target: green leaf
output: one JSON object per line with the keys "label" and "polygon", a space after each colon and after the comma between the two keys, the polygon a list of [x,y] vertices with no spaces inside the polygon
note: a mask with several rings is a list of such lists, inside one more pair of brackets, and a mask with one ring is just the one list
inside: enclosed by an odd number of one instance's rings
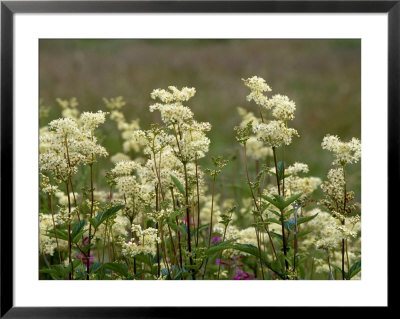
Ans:
{"label": "green leaf", "polygon": [[[258,248],[250,244],[243,244],[237,243],[234,245],[234,249],[244,252],[245,252],[256,257],[259,261],[260,257],[260,256]],[[267,260],[266,255],[262,250],[261,253],[261,258],[262,262],[268,266],[268,267],[274,271],[282,278],[283,276],[279,270],[278,271],[279,268],[272,264],[268,264],[266,260]]]}
{"label": "green leaf", "polygon": [[[332,269],[333,268],[340,273],[340,277],[342,273],[342,269],[339,267],[333,264],[331,264]],[[346,271],[344,272],[345,274],[345,278],[348,278],[348,275]],[[340,278],[342,278],[341,276]]]}
{"label": "green leaf", "polygon": [[104,263],[103,268],[103,269],[107,269],[113,271],[126,277],[129,275],[128,270],[126,266],[126,265],[118,263]]}
{"label": "green leaf", "polygon": [[292,214],[294,211],[294,209],[291,209],[289,210],[282,215],[285,217],[285,218]]}
{"label": "green leaf", "polygon": [[302,194],[303,193],[299,193],[297,194],[296,194],[292,196],[286,200],[285,199],[283,206],[284,204],[284,208],[288,207],[291,204],[299,198]]}
{"label": "green leaf", "polygon": [[79,221],[73,226],[71,234],[71,240],[73,243],[77,243],[80,239],[84,232],[85,232],[84,227],[86,223],[86,220],[82,220],[80,221]]}
{"label": "green leaf", "polygon": [[181,194],[185,196],[185,191],[183,186],[180,182],[175,176],[171,175],[170,175],[173,182],[180,192]]}
{"label": "green leaf", "polygon": [[116,206],[112,207],[106,211],[104,212],[99,212],[97,216],[93,218],[89,218],[90,223],[97,229],[101,224],[109,218],[114,216],[118,211],[124,207],[124,205],[118,205],[120,206]]}
{"label": "green leaf", "polygon": [[91,273],[95,273],[100,270],[103,264],[101,262],[98,262],[91,264],[89,271]]}
{"label": "green leaf", "polygon": [[[62,230],[57,228],[56,230],[57,238],[63,240],[68,241],[68,234],[66,230]],[[52,231],[48,231],[46,235],[49,237],[55,238],[56,237],[54,231],[55,230],[50,230]]]}
{"label": "green leaf", "polygon": [[318,214],[317,212],[316,214],[311,216],[305,217],[301,217],[297,219],[297,225],[299,225],[303,223],[307,222],[315,218]]}
{"label": "green leaf", "polygon": [[[305,231],[301,232],[298,232],[296,235],[296,237],[297,239],[302,237],[312,232],[313,231]],[[294,240],[294,236],[291,236],[288,241],[289,242],[293,241]]]}
{"label": "green leaf", "polygon": [[361,271],[361,261],[359,261],[357,262],[351,266],[349,273],[350,273],[350,278],[348,279],[350,279],[355,276],[355,275]]}
{"label": "green leaf", "polygon": [[278,234],[272,231],[270,231],[270,234],[271,236],[276,238],[280,240],[281,241],[283,241],[283,238],[281,234]]}
{"label": "green leaf", "polygon": [[267,222],[271,222],[276,224],[281,225],[281,222],[278,220],[274,218],[270,218],[266,219]]}
{"label": "green leaf", "polygon": [[283,205],[284,202],[283,201],[279,196],[274,199],[271,198],[265,195],[261,195],[261,197],[276,207],[280,210],[282,211],[285,207]]}
{"label": "green leaf", "polygon": [[201,225],[199,228],[199,232],[200,232],[205,229],[209,227],[210,224],[208,222],[207,224]]}
{"label": "green leaf", "polygon": [[187,234],[187,229],[181,225],[177,225],[175,222],[171,221],[167,223],[171,228],[172,230],[173,228],[174,232],[178,232],[178,231],[183,234]]}
{"label": "green leaf", "polygon": [[205,254],[208,256],[213,254],[216,252],[227,249],[234,249],[234,246],[230,244],[236,240],[237,239],[230,239],[232,240],[222,241],[224,242],[219,242],[211,246],[207,249],[205,250]]}
{"label": "green leaf", "polygon": [[280,182],[283,178],[283,174],[284,168],[286,166],[285,163],[285,162],[280,161],[277,163],[278,177],[278,178]]}

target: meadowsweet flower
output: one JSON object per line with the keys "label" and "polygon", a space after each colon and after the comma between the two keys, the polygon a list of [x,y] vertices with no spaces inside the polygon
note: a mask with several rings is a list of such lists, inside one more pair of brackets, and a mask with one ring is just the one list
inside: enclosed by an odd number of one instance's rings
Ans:
{"label": "meadowsweet flower", "polygon": [[341,142],[338,136],[331,135],[327,134],[324,138],[321,145],[323,149],[329,150],[334,153],[336,158],[332,165],[343,165],[348,164],[357,163],[361,157],[361,143],[359,139],[353,137],[349,142]]}
{"label": "meadowsweet flower", "polygon": [[261,106],[267,109],[271,108],[269,103],[268,102],[268,98],[262,93],[264,92],[268,92],[272,91],[272,90],[263,78],[255,76],[252,77],[247,79],[242,79],[242,80],[246,86],[250,88],[251,92],[247,97],[247,101],[249,101],[249,102],[253,100],[256,104]]}
{"label": "meadowsweet flower", "polygon": [[93,134],[93,132],[99,125],[104,123],[106,119],[105,116],[110,113],[99,111],[95,113],[89,112],[85,112],[81,114],[80,119],[79,118],[82,128],[83,131],[88,131]]}
{"label": "meadowsweet flower", "polygon": [[272,115],[277,119],[285,122],[289,120],[293,120],[294,118],[294,113],[296,109],[296,107],[295,102],[291,100],[286,96],[278,94],[272,97],[269,101],[270,104],[272,109]]}
{"label": "meadowsweet flower", "polygon": [[123,153],[117,153],[111,157],[110,160],[111,162],[115,164],[122,161],[129,161],[130,159],[131,158],[127,155]]}
{"label": "meadowsweet flower", "polygon": [[292,128],[287,128],[283,122],[278,120],[273,120],[268,123],[261,123],[253,128],[253,132],[258,136],[259,140],[265,142],[268,146],[273,147],[279,147],[283,145],[287,145],[291,144],[293,136],[299,136],[298,132]]}
{"label": "meadowsweet flower", "polygon": [[133,224],[132,227],[132,232],[135,237],[126,242],[122,240],[120,243],[122,247],[122,253],[124,256],[133,257],[140,254],[144,254],[155,255],[156,253],[156,245],[162,240],[157,236],[158,230],[154,228],[149,228],[142,230],[141,226]]}

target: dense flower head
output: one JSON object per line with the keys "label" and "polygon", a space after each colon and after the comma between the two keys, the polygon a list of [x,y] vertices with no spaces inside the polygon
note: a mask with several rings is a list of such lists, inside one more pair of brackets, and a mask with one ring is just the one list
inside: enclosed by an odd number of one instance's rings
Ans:
{"label": "dense flower head", "polygon": [[266,123],[261,123],[254,127],[253,128],[253,132],[258,135],[259,140],[265,142],[268,146],[273,147],[279,147],[283,145],[287,145],[291,144],[293,136],[299,136],[297,131],[292,128],[287,128],[283,122],[279,120],[273,120]]}
{"label": "dense flower head", "polygon": [[334,153],[336,158],[333,164],[336,165],[342,165],[354,163],[357,163],[361,157],[361,144],[360,140],[354,137],[348,142],[342,142],[338,136],[328,134],[324,138],[321,145],[323,149],[329,150]]}
{"label": "dense flower head", "polygon": [[92,133],[99,125],[104,123],[106,119],[105,116],[109,113],[101,111],[99,111],[95,113],[91,112],[86,112],[82,113],[79,120],[80,120],[82,127],[82,129],[88,131]]}
{"label": "dense flower head", "polygon": [[196,91],[196,89],[192,87],[193,88],[184,87],[180,90],[179,90],[174,86],[170,86],[167,88],[171,91],[169,91],[162,89],[156,89],[150,94],[151,98],[155,100],[158,99],[164,103],[178,102],[182,102],[187,101],[195,95]]}
{"label": "dense flower head", "polygon": [[295,102],[291,100],[286,96],[278,94],[272,97],[269,101],[270,104],[272,109],[272,113],[273,117],[277,119],[285,122],[289,120],[293,120],[294,118],[294,113],[296,109],[296,107]]}
{"label": "dense flower head", "polygon": [[156,253],[156,245],[162,240],[157,236],[158,230],[150,227],[146,229],[142,230],[141,225],[133,224],[131,229],[134,237],[127,242],[122,240],[120,243],[122,247],[122,253],[124,256],[133,257],[140,254],[144,254],[155,255]]}
{"label": "dense flower head", "polygon": [[184,122],[192,119],[194,114],[188,107],[181,104],[182,103],[177,103],[165,104],[157,103],[150,106],[150,112],[154,112],[155,110],[159,110],[161,114],[161,118],[164,123],[168,125],[178,124],[182,124]]}
{"label": "dense flower head", "polygon": [[247,101],[249,101],[249,102],[253,100],[256,104],[262,106],[267,109],[271,108],[269,103],[268,102],[268,98],[262,93],[271,91],[271,89],[264,79],[260,77],[254,76],[253,77],[246,79],[242,79],[242,80],[246,86],[250,88],[251,92],[247,97]]}

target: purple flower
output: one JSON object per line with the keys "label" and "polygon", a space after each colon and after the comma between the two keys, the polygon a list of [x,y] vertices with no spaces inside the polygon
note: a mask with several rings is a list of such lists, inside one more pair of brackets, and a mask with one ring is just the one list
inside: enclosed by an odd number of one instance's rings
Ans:
{"label": "purple flower", "polygon": [[254,278],[254,275],[252,274],[247,273],[240,269],[238,269],[237,272],[237,276],[234,277],[234,280],[250,280]]}
{"label": "purple flower", "polygon": [[[88,261],[86,256],[82,253],[75,255],[75,258],[81,259],[83,264],[87,265]],[[89,267],[93,262],[93,255],[91,254],[89,258]]]}
{"label": "purple flower", "polygon": [[221,261],[218,257],[216,260],[216,264],[220,264],[221,262]]}
{"label": "purple flower", "polygon": [[220,241],[222,241],[221,237],[215,236],[217,237],[213,237],[212,239],[212,243],[222,242]]}

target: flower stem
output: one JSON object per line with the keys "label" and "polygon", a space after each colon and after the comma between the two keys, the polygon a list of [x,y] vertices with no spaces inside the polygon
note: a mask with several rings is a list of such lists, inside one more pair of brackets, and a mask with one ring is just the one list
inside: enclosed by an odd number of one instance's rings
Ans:
{"label": "flower stem", "polygon": [[[346,197],[347,193],[346,186],[346,179],[345,166],[343,165],[343,169],[344,187],[343,212],[343,216],[347,215],[346,214]],[[345,257],[345,240],[346,239],[342,238],[342,280],[345,280]],[[345,217],[343,217],[342,224],[344,227],[345,223]]]}
{"label": "flower stem", "polygon": [[260,218],[268,235],[272,248],[275,259],[277,259],[277,257],[275,249],[269,230],[268,226],[265,224],[263,219],[261,210],[257,203],[257,199],[255,197],[253,190],[251,186],[249,174],[248,170],[247,157],[246,150],[246,146],[244,143],[244,156],[245,168],[246,172],[247,180],[255,206],[258,212],[259,212]]}
{"label": "flower stem", "polygon": [[[177,232],[178,244],[179,254],[179,258],[180,268],[182,269],[183,266],[182,255],[181,241],[179,227],[178,218],[176,215],[175,220],[176,224],[178,228]],[[176,210],[175,201],[174,195],[173,188],[171,188],[171,194],[173,205],[174,212]]]}
{"label": "flower stem", "polygon": [[66,184],[66,188],[68,200],[68,252],[69,264],[71,264],[71,271],[69,274],[69,280],[72,280],[73,278],[73,268],[71,250],[72,250],[71,245],[72,247],[71,238],[71,204],[70,200],[69,185],[67,181]]}
{"label": "flower stem", "polygon": [[199,187],[198,168],[197,155],[196,153],[195,160],[196,183],[197,193],[197,208],[198,212],[197,217],[197,226],[196,243],[196,247],[198,247],[199,236],[200,218],[200,202]]}
{"label": "flower stem", "polygon": [[[91,163],[90,165],[89,163],[90,169],[90,173],[91,193],[91,199],[90,214],[90,218],[94,217],[93,216],[94,200],[93,175],[93,163]],[[89,223],[89,227],[88,246],[89,246],[88,249],[87,257],[88,255],[87,270],[87,278],[85,279],[89,280],[90,265],[89,260],[90,260],[91,240],[91,232],[92,228],[91,227],[91,223]]]}
{"label": "flower stem", "polygon": [[49,194],[48,196],[49,200],[50,210],[51,212],[53,225],[55,236],[57,248],[59,259],[59,263],[61,264],[62,262],[61,257],[58,240],[58,236],[57,234],[55,222],[54,217],[54,212],[52,198],[52,194]]}
{"label": "flower stem", "polygon": [[[190,255],[189,258],[190,266],[193,266],[193,260],[191,254],[191,233],[190,218],[189,203],[188,184],[187,167],[185,161],[183,164],[184,168],[185,182],[185,204],[186,208],[187,228],[187,238],[188,250]],[[192,279],[195,280],[195,276],[194,269],[191,269],[192,275]]]}
{"label": "flower stem", "polygon": [[211,210],[210,219],[209,234],[208,247],[210,247],[211,243],[212,232],[213,222],[213,209],[214,203],[215,185],[215,181],[216,179],[214,175],[213,179],[212,188],[212,193]]}
{"label": "flower stem", "polygon": [[[281,211],[281,223],[282,235],[283,247],[285,259],[285,266],[287,271],[289,268],[288,262],[286,259],[287,254],[286,247],[286,238],[285,233],[284,220],[283,211]],[[275,170],[277,182],[278,192],[279,196],[281,195],[280,186],[279,176],[278,172],[276,154],[276,149],[277,148],[273,147],[273,154],[274,158]]]}

